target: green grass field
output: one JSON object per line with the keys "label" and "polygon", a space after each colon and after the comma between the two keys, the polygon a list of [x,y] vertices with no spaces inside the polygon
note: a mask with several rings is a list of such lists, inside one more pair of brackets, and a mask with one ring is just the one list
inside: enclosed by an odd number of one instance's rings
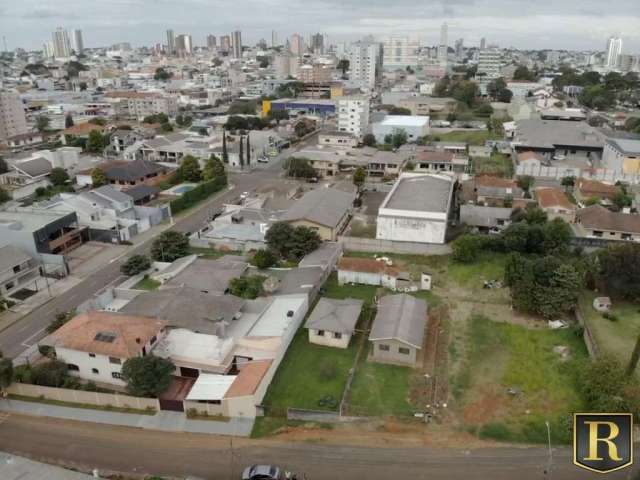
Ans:
{"label": "green grass field", "polygon": [[366,285],[338,285],[337,275],[334,272],[325,283],[323,296],[336,299],[354,298],[362,300],[369,304],[372,303],[378,287]]}
{"label": "green grass field", "polygon": [[440,139],[440,141],[459,142],[464,142],[474,146],[481,146],[485,144],[486,140],[498,138],[487,130],[478,131],[476,130],[470,130],[468,131],[456,131],[444,134],[439,134],[433,135],[434,139],[436,137]]}
{"label": "green grass field", "polygon": [[[581,365],[589,359],[583,340],[570,329],[557,330],[531,329],[506,323],[497,323],[485,317],[474,315],[469,320],[462,368],[451,380],[452,392],[460,404],[467,420],[467,427],[481,436],[507,441],[546,442],[546,421],[550,421],[554,443],[565,443],[571,440],[567,422],[571,413],[584,407],[584,402],[579,392],[577,376]],[[570,357],[564,361],[552,349],[557,346],[569,346]],[[506,392],[511,387],[521,392],[514,397]]]}
{"label": "green grass field", "polygon": [[364,360],[359,366],[352,387],[349,407],[351,413],[363,416],[389,416],[394,415],[399,416],[412,415],[415,409],[408,400],[409,380],[415,371],[407,367],[379,364]]}
{"label": "green grass field", "polygon": [[302,327],[296,335],[278,369],[265,397],[264,404],[276,410],[281,414],[286,412],[286,407],[293,407],[316,410],[337,410],[337,407],[320,406],[318,402],[321,398],[330,395],[339,402],[342,396],[348,373],[353,364],[357,350],[357,339],[352,337],[349,349],[341,349],[316,345],[308,343],[308,331]]}
{"label": "green grass field", "polygon": [[476,175],[480,175],[484,174],[495,175],[507,178],[512,178],[514,174],[514,166],[511,157],[500,153],[492,152],[490,157],[477,157],[473,158],[473,170]]}
{"label": "green grass field", "polygon": [[640,333],[640,305],[614,299],[611,313],[616,320],[605,319],[601,313],[596,311],[592,305],[593,299],[598,295],[589,292],[582,295],[580,304],[582,312],[600,350],[604,353],[610,354],[615,356],[624,363],[628,362],[634,347],[637,337]]}
{"label": "green grass field", "polygon": [[135,290],[149,290],[149,291],[158,289],[161,284],[160,282],[152,279],[148,277],[145,277],[136,284],[133,288]]}
{"label": "green grass field", "polygon": [[507,259],[507,255],[496,253],[482,253],[476,261],[472,263],[458,263],[450,260],[447,274],[450,279],[462,286],[474,289],[482,288],[482,280],[502,280],[504,275],[504,267]]}

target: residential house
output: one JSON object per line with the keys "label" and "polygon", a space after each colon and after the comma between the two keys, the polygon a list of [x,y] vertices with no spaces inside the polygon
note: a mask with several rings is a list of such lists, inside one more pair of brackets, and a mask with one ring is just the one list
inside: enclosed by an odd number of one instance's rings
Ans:
{"label": "residential house", "polygon": [[372,124],[372,132],[378,143],[385,143],[385,138],[399,131],[404,131],[407,135],[408,142],[415,142],[420,138],[429,134],[429,116],[388,115],[381,121]]}
{"label": "residential house", "polygon": [[320,187],[312,190],[299,199],[281,216],[281,220],[295,226],[305,226],[316,231],[322,240],[329,241],[335,241],[349,221],[355,195],[333,188]]}
{"label": "residential house", "polygon": [[559,218],[569,223],[574,222],[576,210],[576,205],[571,202],[564,191],[553,187],[540,187],[535,189],[535,196],[539,206],[543,210],[548,214],[548,218],[551,219]]}
{"label": "residential house", "polygon": [[126,384],[122,379],[122,366],[126,360],[147,355],[156,344],[164,336],[165,322],[157,319],[133,316],[107,312],[91,311],[76,316],[43,340],[41,344],[53,347],[57,360],[66,363],[69,373],[84,380],[102,384],[110,384],[122,387]]}
{"label": "residential house", "polygon": [[134,202],[134,204],[140,206],[145,205],[156,199],[161,191],[159,187],[143,184],[138,185],[121,191],[132,198]]}
{"label": "residential house", "polygon": [[640,215],[616,212],[613,212],[600,205],[593,205],[588,207],[578,210],[576,214],[576,223],[574,226],[574,231],[577,237],[596,239],[603,241],[631,241],[640,242]]}
{"label": "residential house", "polygon": [[5,245],[0,248],[0,297],[10,297],[13,293],[26,288],[31,290],[38,289],[38,279],[40,279],[40,264],[32,257],[13,245]]}
{"label": "residential house", "polygon": [[493,233],[504,229],[511,224],[511,215],[514,209],[503,207],[495,207],[469,204],[465,204],[460,206],[460,222],[468,226],[475,228],[484,233],[492,232]]}
{"label": "residential house", "polygon": [[472,180],[476,201],[492,206],[502,206],[505,200],[511,199],[511,200],[523,198],[524,192],[517,184],[516,180],[486,175],[481,175],[476,177]]}
{"label": "residential house", "polygon": [[632,174],[636,175],[640,174],[640,140],[634,139],[620,139],[608,138],[605,143],[603,154],[602,163],[607,169],[626,174]]}
{"label": "residential house", "polygon": [[309,342],[314,344],[345,349],[348,348],[351,338],[354,333],[359,316],[364,302],[362,300],[349,298],[345,299],[332,299],[323,297],[319,300],[304,326],[308,329]]}
{"label": "residential house", "polygon": [[434,243],[441,244],[445,243],[449,217],[453,205],[453,196],[456,181],[448,175],[421,174],[403,173],[386,196],[378,211],[376,236],[378,240],[409,241],[423,243]]}
{"label": "residential house", "polygon": [[339,285],[352,284],[359,284],[379,286],[395,290],[397,285],[397,281],[401,274],[400,270],[396,267],[387,265],[385,261],[367,258],[351,257],[342,257],[339,261],[337,266],[338,274],[338,281]]}
{"label": "residential house", "polygon": [[[140,159],[131,161],[111,161],[98,165],[97,168],[101,168],[104,172],[108,183],[118,189],[144,184],[154,186],[165,180],[173,173],[175,169],[160,164]],[[92,185],[92,173],[94,168],[77,173],[76,179],[79,186],[85,186]]]}
{"label": "residential house", "polygon": [[71,143],[70,140],[77,139],[81,139],[88,140],[89,136],[91,132],[96,131],[102,134],[105,130],[106,127],[92,123],[85,122],[83,123],[79,123],[63,130],[60,134],[60,138],[61,142],[65,145]]}
{"label": "residential house", "polygon": [[427,116],[438,115],[443,118],[457,110],[458,102],[453,98],[444,98],[425,96],[411,96],[399,100],[398,105],[399,107],[409,109],[412,116]]}
{"label": "residential house", "polygon": [[426,327],[428,319],[427,314],[427,302],[405,293],[385,296],[380,299],[377,306],[377,312],[369,336],[371,346],[368,361],[405,365],[414,367],[418,365],[418,354],[423,348]]}
{"label": "residential house", "polygon": [[339,148],[355,148],[358,144],[358,139],[351,132],[332,131],[328,132],[320,132],[318,139],[318,146],[327,146]]}
{"label": "residential house", "polygon": [[45,188],[50,185],[49,176],[52,169],[52,165],[45,157],[36,157],[8,162],[10,170],[5,173],[0,175],[0,185],[15,201],[33,195],[38,188]]}
{"label": "residential house", "polygon": [[574,191],[574,195],[577,201],[583,203],[590,199],[599,199],[600,201],[611,202],[618,193],[622,192],[619,186],[606,183],[595,180],[591,180],[583,178],[578,178],[575,183]]}
{"label": "residential house", "polygon": [[10,149],[14,151],[18,151],[24,149],[43,143],[45,139],[45,137],[42,133],[38,132],[29,132],[15,135],[7,139],[7,143]]}
{"label": "residential house", "polygon": [[467,173],[470,165],[469,158],[466,154],[461,154],[448,151],[436,151],[423,150],[416,153],[414,159],[414,172],[439,173],[445,173],[450,172],[459,174]]}

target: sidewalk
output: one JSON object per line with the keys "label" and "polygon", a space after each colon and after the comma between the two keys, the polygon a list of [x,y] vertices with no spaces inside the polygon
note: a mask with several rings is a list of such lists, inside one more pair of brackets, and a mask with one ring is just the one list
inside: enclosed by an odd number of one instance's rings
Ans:
{"label": "sidewalk", "polygon": [[209,420],[189,420],[184,413],[162,411],[154,415],[144,415],[79,408],[65,407],[50,404],[7,399],[0,399],[0,410],[8,412],[38,416],[45,416],[71,420],[139,428],[172,432],[181,432],[223,435],[231,435],[241,437],[246,437],[250,436],[254,421],[253,419],[232,418],[228,422]]}

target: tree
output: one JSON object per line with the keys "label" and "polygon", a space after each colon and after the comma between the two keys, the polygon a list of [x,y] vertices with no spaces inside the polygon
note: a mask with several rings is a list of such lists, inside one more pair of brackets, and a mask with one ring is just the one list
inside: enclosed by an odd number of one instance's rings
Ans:
{"label": "tree", "polygon": [[191,155],[186,155],[182,158],[178,173],[179,177],[182,181],[193,182],[199,182],[202,177],[202,173],[200,169],[199,163],[197,159]]}
{"label": "tree", "polygon": [[202,176],[203,180],[208,181],[212,180],[217,177],[225,175],[225,171],[224,164],[213,154],[212,154],[206,164],[202,172]]}
{"label": "tree", "polygon": [[273,266],[277,264],[278,258],[275,253],[268,249],[259,249],[252,258],[252,264],[261,269],[265,269]]}
{"label": "tree", "polygon": [[523,175],[518,177],[517,182],[518,187],[522,189],[524,191],[529,193],[530,189],[533,185],[535,179],[532,176],[528,175]]}
{"label": "tree", "polygon": [[12,360],[8,358],[4,358],[0,351],[0,393],[2,393],[6,388],[10,386],[13,380],[13,364]]}
{"label": "tree", "polygon": [[4,189],[0,187],[0,204],[6,203],[7,202],[12,199],[11,195],[5,190]]}
{"label": "tree", "polygon": [[618,210],[622,210],[623,208],[632,206],[633,198],[623,191],[618,191],[612,198],[612,203],[616,206]]}
{"label": "tree", "polygon": [[249,166],[250,168],[251,162],[251,153],[250,136],[251,135],[247,134],[246,141],[246,160],[247,166]]}
{"label": "tree", "polygon": [[357,187],[359,192],[366,180],[366,170],[362,167],[358,167],[355,171],[353,177],[353,182]]}
{"label": "tree", "polygon": [[228,155],[226,137],[226,131],[223,127],[223,134],[222,141],[223,139],[222,148],[222,159],[223,163],[228,163]]}
{"label": "tree", "polygon": [[391,140],[391,143],[396,149],[403,145],[407,143],[408,137],[406,130],[402,129],[394,129]]}
{"label": "tree", "polygon": [[165,392],[172,382],[173,374],[175,370],[175,366],[170,360],[150,355],[145,356],[129,358],[124,363],[121,370],[122,378],[127,384],[127,388],[128,392],[135,396],[150,397],[156,397]]}
{"label": "tree", "polygon": [[637,415],[638,411],[638,397],[637,386],[634,378],[628,376],[623,365],[616,358],[609,356],[600,356],[595,361],[586,363],[580,370],[579,384],[584,398],[587,402],[590,411],[613,412],[632,412]]}
{"label": "tree", "polygon": [[165,82],[169,80],[172,76],[172,73],[167,71],[162,67],[160,67],[155,70],[154,79],[157,81],[161,81]]}
{"label": "tree", "polygon": [[180,114],[176,116],[175,121],[178,126],[183,127],[187,127],[191,125],[193,120],[192,116]]}
{"label": "tree", "polygon": [[536,81],[536,75],[532,72],[525,66],[522,65],[517,67],[515,71],[513,76],[513,80],[518,81]]}
{"label": "tree", "polygon": [[95,167],[91,173],[92,185],[95,189],[108,183],[105,173],[103,169],[99,167]]}
{"label": "tree", "polygon": [[74,121],[72,116],[71,113],[68,113],[65,117],[65,129],[69,128],[74,126]]}
{"label": "tree", "polygon": [[59,312],[55,314],[54,320],[50,322],[50,323],[46,328],[46,332],[49,334],[54,332],[57,330],[70,320],[75,314],[75,309],[67,312]]}
{"label": "tree", "polygon": [[575,176],[566,176],[561,179],[561,185],[565,187],[565,190],[568,190],[574,187],[576,179]]}
{"label": "tree", "polygon": [[175,231],[165,231],[153,241],[151,248],[151,256],[154,261],[172,262],[179,258],[187,256],[189,253],[189,238],[182,233]]}
{"label": "tree", "polygon": [[399,107],[393,106],[388,110],[388,114],[392,116],[408,115],[412,114],[410,109],[402,107]]}
{"label": "tree", "polygon": [[250,299],[254,299],[263,294],[264,293],[263,284],[266,279],[266,277],[258,275],[235,278],[230,281],[229,287],[229,291],[231,294],[241,298]]}
{"label": "tree", "polygon": [[94,153],[101,153],[104,149],[106,145],[105,137],[101,133],[100,131],[96,130],[92,130],[89,134],[86,146],[86,151]]}
{"label": "tree", "polygon": [[337,67],[337,69],[341,70],[343,78],[345,77],[347,70],[349,70],[350,64],[349,60],[347,59],[342,59],[338,62]]}
{"label": "tree", "polygon": [[227,112],[227,115],[236,115],[240,114],[255,115],[257,106],[256,102],[252,100],[248,101],[237,100],[237,101],[232,102]]}
{"label": "tree", "polygon": [[298,261],[307,254],[316,250],[322,242],[319,235],[316,231],[304,226],[299,226],[294,229],[293,236],[290,240],[287,258]]}
{"label": "tree", "polygon": [[9,169],[5,159],[1,156],[0,157],[0,174],[8,173]]}
{"label": "tree", "polygon": [[371,133],[368,133],[364,135],[363,139],[363,143],[365,146],[374,147],[376,146],[376,140],[375,136]]}
{"label": "tree", "polygon": [[67,377],[68,369],[67,364],[63,362],[55,360],[52,360],[45,363],[39,364],[33,367],[32,372],[33,383],[37,385],[59,388],[63,386]]}
{"label": "tree", "polygon": [[479,116],[486,117],[490,117],[493,113],[494,111],[492,107],[489,103],[484,103],[475,109],[475,114]]}
{"label": "tree", "polygon": [[283,168],[286,169],[288,176],[296,178],[311,178],[319,176],[316,171],[311,165],[310,161],[308,159],[300,157],[288,157],[283,163]]}
{"label": "tree", "polygon": [[457,83],[451,88],[450,93],[452,97],[470,107],[474,105],[477,98],[480,92],[478,86],[475,82],[471,81],[462,81]]}
{"label": "tree", "polygon": [[505,103],[510,103],[512,99],[514,93],[510,90],[505,88],[499,92],[497,97],[497,101]]}
{"label": "tree", "polygon": [[600,250],[597,254],[597,261],[599,268],[596,274],[597,280],[600,288],[608,293],[612,296],[618,296],[634,302],[640,301],[640,245],[629,242],[619,244],[609,245],[605,250]]}
{"label": "tree", "polygon": [[50,173],[49,178],[51,182],[54,186],[62,186],[68,183],[70,179],[69,175],[63,168],[59,167],[54,167]]}
{"label": "tree", "polygon": [[243,169],[244,165],[244,142],[242,134],[240,137],[239,144],[239,164],[241,169]]}
{"label": "tree", "polygon": [[36,120],[36,127],[39,132],[44,132],[48,129],[50,122],[49,118],[45,115],[39,115]]}
{"label": "tree", "polygon": [[86,91],[88,87],[87,83],[83,81],[78,84],[80,91]]}
{"label": "tree", "polygon": [[461,263],[470,263],[474,262],[485,247],[487,242],[487,237],[478,235],[465,234],[455,239],[452,245],[452,257],[454,261]]}
{"label": "tree", "polygon": [[122,264],[120,269],[122,274],[128,276],[133,276],[143,272],[147,270],[151,267],[151,262],[149,258],[145,255],[132,255],[126,262]]}
{"label": "tree", "polygon": [[269,249],[277,253],[281,257],[286,257],[288,245],[290,240],[293,236],[294,228],[289,224],[285,222],[276,222],[268,229],[265,235],[265,240]]}
{"label": "tree", "polygon": [[607,110],[615,106],[616,102],[616,97],[615,92],[604,85],[593,85],[585,87],[578,97],[579,101],[584,105],[595,110]]}

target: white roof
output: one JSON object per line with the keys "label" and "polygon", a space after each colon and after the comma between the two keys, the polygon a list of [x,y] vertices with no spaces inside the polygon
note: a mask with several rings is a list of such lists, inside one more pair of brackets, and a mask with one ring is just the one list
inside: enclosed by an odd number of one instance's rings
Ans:
{"label": "white roof", "polygon": [[159,356],[165,358],[171,358],[177,361],[188,361],[197,362],[201,364],[216,365],[221,364],[234,346],[234,342],[233,338],[221,338],[215,335],[196,333],[186,329],[180,328],[170,330],[166,337],[159,342],[154,351]]}
{"label": "white roof", "polygon": [[203,372],[197,379],[186,398],[186,400],[222,400],[229,389],[237,377],[233,375],[203,374]]}
{"label": "white roof", "polygon": [[381,125],[402,127],[403,126],[423,126],[428,124],[429,120],[429,116],[420,116],[398,115],[387,115],[380,123]]}
{"label": "white roof", "polygon": [[[275,337],[279,337],[284,335],[289,328],[298,310],[304,306],[307,300],[306,295],[284,295],[273,297],[273,301],[260,317],[256,323],[246,336],[251,337],[256,336]],[[294,312],[292,316],[287,316],[290,311]]]}

